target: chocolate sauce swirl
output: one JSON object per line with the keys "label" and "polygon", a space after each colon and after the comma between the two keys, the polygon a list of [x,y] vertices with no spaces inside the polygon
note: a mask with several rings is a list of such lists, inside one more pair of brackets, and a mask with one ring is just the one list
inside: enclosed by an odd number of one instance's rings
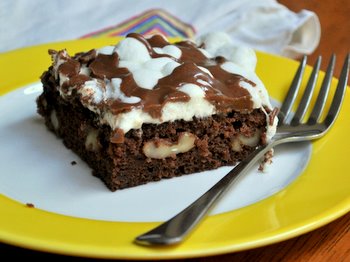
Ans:
{"label": "chocolate sauce swirl", "polygon": [[[134,108],[139,108],[151,115],[154,118],[161,118],[162,114],[162,109],[166,103],[173,102],[186,102],[191,99],[189,95],[179,90],[180,87],[186,84],[195,84],[205,91],[205,98],[216,107],[217,113],[223,113],[234,110],[245,111],[251,111],[253,107],[250,93],[244,88],[239,85],[241,81],[246,82],[253,86],[256,86],[252,82],[240,75],[230,73],[222,69],[221,65],[227,61],[222,57],[207,58],[193,42],[189,41],[183,41],[173,44],[181,50],[181,57],[177,58],[173,57],[168,54],[161,54],[156,52],[154,48],[162,48],[170,44],[167,40],[157,34],[147,39],[139,34],[133,33],[126,36],[135,39],[145,46],[151,58],[167,57],[175,61],[180,64],[171,74],[160,79],[153,89],[146,89],[139,86],[135,81],[133,75],[127,68],[119,66],[119,60],[118,53],[114,51],[111,55],[99,54],[94,50],[84,53],[77,54],[75,57],[67,59],[58,69],[60,73],[65,75],[75,81],[75,84],[81,85],[83,79],[86,80],[94,78],[105,81],[110,81],[114,78],[121,79],[120,89],[127,97],[140,97],[140,101],[132,104],[126,103],[118,99],[110,99],[107,101],[103,101],[97,106],[103,108],[108,107],[111,112],[116,115],[120,113],[131,111]],[[83,65],[89,68],[91,76],[77,77],[81,74],[80,69]],[[74,84],[74,81],[70,81],[69,84]]]}

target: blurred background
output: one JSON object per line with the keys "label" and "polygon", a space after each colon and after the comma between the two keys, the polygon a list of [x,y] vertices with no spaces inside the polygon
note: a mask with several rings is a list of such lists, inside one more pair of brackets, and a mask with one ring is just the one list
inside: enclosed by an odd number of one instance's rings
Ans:
{"label": "blurred background", "polygon": [[133,0],[129,1],[117,0],[102,0],[96,1],[74,0],[37,0],[33,1],[21,0],[1,0],[0,5],[0,52],[5,52],[24,47],[44,43],[83,38],[125,35],[130,31],[146,34],[161,33],[167,36],[176,36],[193,39],[208,32],[215,31],[224,31],[230,35],[235,42],[253,47],[258,50],[281,55],[296,59],[305,54],[311,56],[310,63],[316,55],[321,54],[328,58],[334,50],[339,57],[344,57],[349,50],[350,42],[349,30],[350,26],[349,14],[350,4],[348,0],[329,0],[321,1],[313,0],[303,1],[281,0],[261,0],[257,1],[241,0],[206,0],[204,5],[202,0],[179,1],[175,0]]}
{"label": "blurred background", "polygon": [[24,0],[2,0],[0,4],[0,52],[10,51],[19,48],[45,43],[83,38],[123,36],[131,32],[137,32],[145,35],[159,33],[168,37],[195,38],[210,32],[225,31],[238,44],[244,44],[259,50],[295,58],[303,54],[311,54],[318,45],[321,33],[321,29],[318,17],[313,11],[293,6],[294,10],[290,10],[287,6],[274,0],[249,1],[245,0],[206,0],[204,5],[202,0],[179,1],[175,0],[134,0],[130,1],[118,0],[101,0],[97,1],[75,0],[53,0],[49,1],[43,0],[30,1]]}

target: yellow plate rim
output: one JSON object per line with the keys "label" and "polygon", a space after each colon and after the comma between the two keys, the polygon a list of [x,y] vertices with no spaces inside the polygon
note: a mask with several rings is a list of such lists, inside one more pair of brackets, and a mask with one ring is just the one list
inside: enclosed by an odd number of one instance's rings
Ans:
{"label": "yellow plate rim", "polygon": [[[143,223],[109,222],[77,218],[56,214],[33,208],[29,208],[0,194],[0,241],[6,243],[36,250],[68,255],[99,258],[130,259],[157,259],[188,258],[222,254],[255,248],[282,241],[309,232],[330,222],[350,211],[350,176],[345,177],[346,159],[344,155],[349,152],[350,142],[341,139],[346,137],[346,130],[350,125],[350,120],[345,117],[344,111],[350,111],[349,95],[347,94],[339,119],[327,137],[312,143],[313,150],[310,162],[301,176],[284,189],[268,198],[249,206],[230,212],[208,217],[198,229],[183,244],[167,247],[145,247],[136,245],[132,242],[135,236],[148,230],[159,223]],[[0,54],[0,80],[0,96],[27,84],[38,81],[41,74],[50,64],[50,59],[47,53],[48,49],[66,49],[72,53],[116,43],[121,38],[94,38],[45,44],[16,50]],[[258,52],[258,66],[257,71],[273,97],[279,100],[283,97],[297,66],[297,62],[283,57]],[[332,89],[338,81],[333,79]],[[326,159],[332,163],[332,167],[328,166]],[[310,66],[306,72],[310,75]],[[18,78],[18,71],[22,74]]]}

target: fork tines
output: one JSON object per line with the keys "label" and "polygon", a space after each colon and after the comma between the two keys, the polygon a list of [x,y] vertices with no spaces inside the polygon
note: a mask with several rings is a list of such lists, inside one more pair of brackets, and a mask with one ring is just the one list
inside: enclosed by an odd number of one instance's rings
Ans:
{"label": "fork tines", "polygon": [[[312,125],[317,124],[321,116],[326,103],[331,84],[336,58],[334,53],[330,59],[325,76],[322,83],[314,106],[307,122],[308,125]],[[292,83],[283,103],[278,116],[279,120],[279,125],[287,124],[289,115],[298,93],[301,84],[307,61],[307,57],[304,56],[293,79]],[[350,54],[348,54],[345,59],[334,96],[327,115],[324,121],[327,126],[330,126],[334,121],[338,115],[345,92],[346,86],[348,79]],[[319,56],[316,61],[300,102],[293,118],[290,123],[292,125],[300,125],[308,108],[317,82],[319,69],[321,64],[321,56]]]}

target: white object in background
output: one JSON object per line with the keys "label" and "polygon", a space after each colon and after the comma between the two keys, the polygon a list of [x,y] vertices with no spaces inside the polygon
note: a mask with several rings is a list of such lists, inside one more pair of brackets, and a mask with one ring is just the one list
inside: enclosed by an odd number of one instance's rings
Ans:
{"label": "white object in background", "polygon": [[116,25],[130,18],[138,15],[150,9],[163,9],[187,23],[193,25],[197,32],[198,36],[209,32],[224,31],[239,44],[243,44],[258,50],[293,57],[312,53],[319,44],[320,34],[320,26],[319,21],[315,13],[305,10],[296,14],[274,0],[262,0],[258,1],[240,0],[205,0],[190,0],[186,1],[170,0],[135,0],[131,1],[117,0],[105,0],[93,1],[77,0],[73,1],[67,0],[53,0],[49,1],[43,0],[30,1],[24,0],[1,0],[0,5],[0,53],[23,47],[44,43],[75,39],[92,32]]}

